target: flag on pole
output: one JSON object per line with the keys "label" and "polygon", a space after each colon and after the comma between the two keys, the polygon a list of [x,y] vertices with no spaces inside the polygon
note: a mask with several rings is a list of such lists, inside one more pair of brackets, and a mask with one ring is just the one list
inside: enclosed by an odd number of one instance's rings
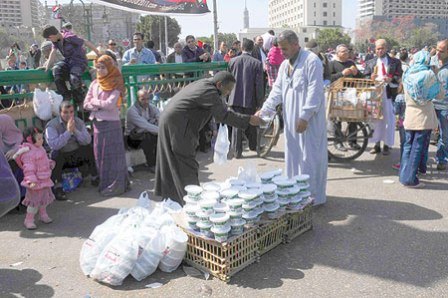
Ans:
{"label": "flag on pole", "polygon": [[179,14],[188,14],[190,15],[210,13],[207,4],[207,0],[90,0],[91,2],[115,8],[138,13],[149,14],[159,14],[157,15],[166,14],[172,15]]}

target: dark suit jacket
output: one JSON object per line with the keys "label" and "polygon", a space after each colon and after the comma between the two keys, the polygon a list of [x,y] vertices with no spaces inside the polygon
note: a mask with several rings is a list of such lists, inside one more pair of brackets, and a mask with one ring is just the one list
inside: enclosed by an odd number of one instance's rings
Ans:
{"label": "dark suit jacket", "polygon": [[254,109],[262,106],[264,95],[263,66],[261,62],[253,57],[248,53],[243,53],[242,55],[231,59],[229,63],[229,70],[235,77],[236,81],[235,86],[230,95],[228,102],[229,106],[234,106]]}
{"label": "dark suit jacket", "polygon": [[[256,58],[257,59],[262,62],[262,57],[260,51],[260,47],[258,46],[254,46],[254,48],[252,52],[252,57]],[[262,47],[261,49],[266,56],[267,58],[267,54],[268,54]]]}
{"label": "dark suit jacket", "polygon": [[176,63],[175,60],[175,52],[173,52],[167,56],[166,63]]}
{"label": "dark suit jacket", "polygon": [[[391,83],[395,84],[399,84],[403,73],[400,59],[393,58],[386,54],[387,59],[389,67],[388,71],[388,75],[392,77]],[[377,64],[377,57],[376,57],[366,62],[366,66],[364,70],[364,76],[370,79],[371,75],[374,73],[374,69]],[[386,88],[387,97],[395,99],[397,88],[391,88],[388,84]]]}
{"label": "dark suit jacket", "polygon": [[[204,62],[198,57],[201,56],[203,53],[204,55],[204,50],[201,48],[197,47],[195,51],[193,51],[187,46],[186,45],[183,49],[182,56],[183,56],[183,60],[185,63],[194,62]],[[205,62],[211,62],[211,61],[210,57],[208,61]]]}

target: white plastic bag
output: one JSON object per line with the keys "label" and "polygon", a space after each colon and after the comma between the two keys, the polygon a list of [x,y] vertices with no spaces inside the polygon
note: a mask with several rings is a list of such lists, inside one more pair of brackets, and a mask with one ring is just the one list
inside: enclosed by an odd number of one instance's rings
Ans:
{"label": "white plastic bag", "polygon": [[137,260],[138,256],[138,246],[134,233],[126,232],[118,235],[108,244],[99,257],[94,269],[89,276],[99,281],[115,286],[121,285],[124,279],[129,275]]}
{"label": "white plastic bag", "polygon": [[151,205],[151,203],[149,195],[147,192],[148,191],[143,191],[140,195],[137,204],[137,206],[142,207],[148,209]]}
{"label": "white plastic bag", "polygon": [[34,111],[37,117],[42,120],[46,121],[51,119],[52,117],[52,108],[49,93],[40,90],[40,89],[36,88],[34,92],[33,99],[33,105]]}
{"label": "white plastic bag", "polygon": [[52,114],[55,116],[60,114],[59,110],[60,106],[63,100],[63,96],[58,94],[53,90],[49,90],[47,87],[46,91],[48,94],[51,105]]}
{"label": "white plastic bag", "polygon": [[221,165],[226,163],[227,161],[227,157],[229,150],[230,142],[228,136],[228,130],[227,125],[223,124],[221,124],[219,128],[214,149],[214,163]]}
{"label": "white plastic bag", "polygon": [[163,227],[160,232],[166,235],[166,244],[163,257],[160,261],[159,267],[161,271],[166,272],[171,272],[175,271],[182,262],[186,251],[187,247],[188,236],[179,228],[173,225],[171,226]]}
{"label": "white plastic bag", "polygon": [[243,167],[239,167],[238,170],[238,179],[241,180],[242,180],[248,183],[256,182],[257,180],[257,173],[256,164],[252,162],[246,161],[244,169]]}
{"label": "white plastic bag", "polygon": [[87,240],[83,244],[80,255],[80,265],[82,270],[85,275],[90,275],[96,264],[98,258],[108,243],[116,236],[118,232],[118,228],[126,216],[123,214],[119,214],[111,217],[102,224],[97,226]]}
{"label": "white plastic bag", "polygon": [[154,236],[144,248],[138,247],[141,249],[140,254],[133,269],[132,268],[131,274],[136,280],[140,281],[144,279],[155,272],[163,256],[163,252],[165,248],[165,236],[157,231]]}

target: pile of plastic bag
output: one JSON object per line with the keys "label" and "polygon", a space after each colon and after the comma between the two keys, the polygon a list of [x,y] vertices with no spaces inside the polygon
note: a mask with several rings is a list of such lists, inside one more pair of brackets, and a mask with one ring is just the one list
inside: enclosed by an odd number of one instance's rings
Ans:
{"label": "pile of plastic bag", "polygon": [[181,229],[176,226],[171,214],[180,212],[182,206],[170,200],[157,203],[150,201],[145,191],[140,197],[137,206],[129,209],[121,209],[117,215],[112,216],[102,224],[97,226],[87,240],[83,244],[80,255],[80,263],[83,273],[100,282],[106,283],[114,286],[121,285],[124,279],[130,274],[137,280],[141,281],[155,272],[157,268],[165,272],[171,272],[177,269],[183,259],[187,246],[188,237]]}

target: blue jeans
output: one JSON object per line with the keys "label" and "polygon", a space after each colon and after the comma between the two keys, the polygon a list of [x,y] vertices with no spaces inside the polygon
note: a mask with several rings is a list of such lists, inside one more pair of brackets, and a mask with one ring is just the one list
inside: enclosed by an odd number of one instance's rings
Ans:
{"label": "blue jeans", "polygon": [[403,150],[403,154],[401,160],[400,170],[399,177],[399,181],[404,185],[412,186],[420,183],[417,177],[418,170],[419,171],[426,174],[426,163],[428,156],[428,151],[430,139],[431,130],[424,130],[418,131],[406,130],[406,139]]}
{"label": "blue jeans", "polygon": [[447,164],[448,152],[448,110],[440,110],[436,109],[436,113],[439,121],[439,128],[440,136],[438,141],[437,148],[436,159],[438,164]]}
{"label": "blue jeans", "polygon": [[401,158],[403,154],[403,150],[406,138],[406,135],[405,130],[403,126],[399,126],[398,131],[399,129],[400,146],[400,161],[401,163]]}

